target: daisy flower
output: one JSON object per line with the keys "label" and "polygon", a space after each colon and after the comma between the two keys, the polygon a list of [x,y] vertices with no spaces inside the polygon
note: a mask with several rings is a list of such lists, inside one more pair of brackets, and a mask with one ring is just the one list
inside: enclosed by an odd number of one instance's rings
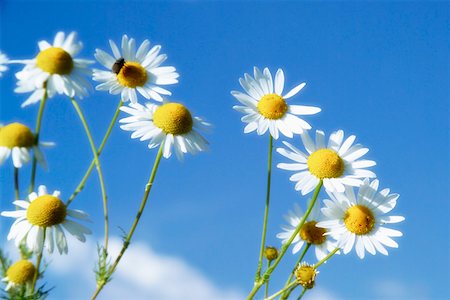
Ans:
{"label": "daisy flower", "polygon": [[[13,164],[15,168],[20,168],[31,159],[30,151],[32,148],[38,162],[40,162],[45,168],[45,160],[41,151],[36,143],[35,135],[32,132],[28,127],[20,123],[12,123],[5,126],[0,126],[0,166],[10,155],[12,158]],[[39,143],[42,145],[51,145],[51,143]]]}
{"label": "daisy flower", "polygon": [[[87,214],[79,210],[72,210],[67,208],[60,198],[60,191],[54,191],[53,194],[49,194],[46,187],[42,185],[38,187],[38,194],[34,192],[28,195],[28,200],[17,200],[12,203],[22,209],[11,211],[5,211],[1,213],[2,216],[16,218],[7,237],[8,241],[14,239],[17,247],[23,240],[29,249],[39,253],[44,245],[50,254],[54,251],[55,244],[60,254],[69,252],[66,237],[63,228],[81,242],[85,242],[85,235],[92,232],[83,225],[69,219],[69,217],[81,220],[88,220]],[[45,244],[43,240],[45,236]]]}
{"label": "daisy flower", "polygon": [[[308,243],[315,247],[315,254],[318,261],[319,261],[336,248],[335,242],[331,240],[329,236],[323,234],[327,233],[327,229],[316,227],[316,224],[321,221],[323,217],[320,211],[320,205],[316,203],[306,221],[300,230],[299,234],[296,236],[292,242],[293,246],[292,253],[295,254],[301,250],[303,246]],[[300,222],[305,213],[296,202],[294,205],[294,211],[289,211],[285,218],[288,223],[288,226],[282,226],[283,232],[277,234],[276,237],[282,239],[282,243],[285,244],[290,239]]]}
{"label": "daisy flower", "polygon": [[2,281],[7,283],[5,290],[6,291],[17,286],[29,285],[32,283],[34,276],[36,272],[36,269],[33,263],[27,260],[22,259],[16,262],[9,267],[6,271],[6,277],[3,278]]}
{"label": "daisy flower", "polygon": [[316,135],[315,142],[310,138],[309,134],[305,132],[301,136],[304,146],[308,154],[304,153],[289,143],[283,142],[289,149],[283,148],[278,148],[277,152],[295,162],[291,163],[278,163],[277,168],[297,172],[291,176],[290,180],[296,182],[295,189],[305,195],[312,191],[318,184],[321,179],[326,189],[332,191],[344,192],[345,185],[354,186],[362,185],[362,178],[372,178],[376,176],[372,171],[365,169],[377,164],[371,160],[360,160],[369,150],[358,144],[353,145],[356,138],[353,134],[344,140],[344,132],[339,130],[331,134],[329,138],[328,145],[325,144],[325,135],[323,131],[317,130]]}
{"label": "daisy flower", "polygon": [[279,68],[273,81],[269,68],[265,68],[262,73],[258,68],[254,67],[254,78],[248,74],[244,74],[244,78],[240,78],[239,81],[246,94],[235,90],[230,93],[244,106],[233,106],[234,109],[246,115],[240,119],[247,124],[244,129],[244,133],[249,133],[256,130],[258,135],[263,135],[268,129],[273,139],[278,139],[279,135],[279,131],[287,137],[292,138],[294,133],[299,134],[312,127],[308,123],[295,115],[311,115],[316,114],[322,110],[317,107],[298,105],[288,105],[286,100],[297,94],[307,84],[302,82],[287,93],[283,94],[284,84],[284,72]]}
{"label": "daisy flower", "polygon": [[127,131],[133,131],[131,138],[140,138],[141,141],[149,140],[148,147],[151,149],[163,144],[163,157],[168,158],[171,156],[173,148],[177,158],[181,160],[184,154],[189,152],[194,154],[207,149],[208,143],[198,131],[207,129],[210,125],[198,117],[193,117],[188,109],[183,104],[172,102],[166,102],[160,106],[149,103],[142,105],[138,103],[130,103],[129,107],[123,106],[120,109],[132,116],[119,120],[120,123],[126,123],[120,127]]}
{"label": "daisy flower", "polygon": [[6,71],[7,69],[8,71],[8,67],[6,65],[9,61],[6,55],[4,54],[0,51],[0,77],[2,77],[2,73]]}
{"label": "daisy flower", "polygon": [[177,83],[179,75],[174,67],[168,66],[160,66],[168,57],[164,54],[159,54],[162,46],[156,45],[150,49],[150,41],[145,39],[136,52],[134,38],[129,39],[126,34],[122,36],[121,52],[112,40],[109,41],[114,57],[102,50],[96,49],[95,57],[108,71],[94,69],[93,77],[94,81],[103,82],[95,87],[98,90],[106,90],[115,95],[121,94],[122,101],[130,101],[133,103],[137,103],[137,95],[136,90],[147,99],[153,99],[162,103],[163,99],[160,95],[171,95],[170,91],[160,87],[160,85],[168,85]]}
{"label": "daisy flower", "polygon": [[327,218],[316,225],[328,230],[327,234],[331,234],[338,240],[338,246],[342,249],[345,254],[349,253],[355,245],[357,255],[363,260],[366,251],[374,255],[378,252],[388,256],[385,246],[389,247],[398,248],[398,244],[391,238],[403,236],[400,231],[384,227],[385,224],[402,222],[405,218],[401,216],[386,216],[396,205],[399,194],[390,194],[390,189],[384,189],[378,192],[379,181],[366,179],[360,187],[357,197],[354,193],[353,188],[347,186],[345,193],[327,192],[332,200],[324,200],[325,206],[321,211]]}
{"label": "daisy flower", "polygon": [[30,96],[22,105],[22,107],[39,101],[43,98],[46,89],[49,99],[56,94],[64,94],[70,97],[77,97],[81,98],[87,95],[91,85],[83,76],[90,76],[92,73],[88,66],[94,62],[83,59],[76,59],[75,57],[82,48],[82,42],[76,42],[76,32],[72,32],[66,37],[64,32],[57,32],[52,46],[48,41],[40,41],[38,44],[40,52],[34,59],[10,61],[12,62],[25,64],[23,70],[15,74],[18,80],[16,91],[14,92],[21,93],[33,92]]}

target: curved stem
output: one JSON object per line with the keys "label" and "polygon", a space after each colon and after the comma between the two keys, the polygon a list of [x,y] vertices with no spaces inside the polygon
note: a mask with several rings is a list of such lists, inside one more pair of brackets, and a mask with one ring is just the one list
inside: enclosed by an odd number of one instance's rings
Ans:
{"label": "curved stem", "polygon": [[311,212],[314,206],[318,196],[321,188],[323,184],[323,180],[320,180],[314,191],[313,197],[309,205],[307,210],[290,238],[282,247],[278,257],[275,261],[273,265],[265,271],[262,277],[264,277],[257,282],[256,281],[253,288],[249,294],[247,298],[249,300],[253,298],[264,283],[266,281],[269,279],[272,273],[279,263],[288,249],[294,239],[298,234],[301,228],[304,224],[307,218]]}
{"label": "curved stem", "polygon": [[[38,145],[39,143],[39,139],[43,114],[47,99],[47,92],[46,83],[44,83],[45,88],[43,97],[40,103],[40,104],[37,117],[35,133],[35,144]],[[30,193],[34,191],[35,183],[36,172],[37,164],[37,160],[36,155],[33,150],[33,157],[31,175],[30,183],[29,192]]]}
{"label": "curved stem", "polygon": [[303,288],[302,292],[297,299],[298,300],[302,299],[302,298],[306,292],[308,290],[305,288]]}
{"label": "curved stem", "polygon": [[164,144],[161,144],[158,151],[151,173],[149,180],[145,187],[145,191],[139,208],[132,226],[125,239],[121,250],[119,254],[113,264],[109,269],[108,273],[106,277],[103,281],[99,283],[94,293],[90,299],[93,300],[97,297],[114,272],[116,268],[128,247],[130,243],[132,237],[141,217],[147,202],[156,174],[163,152],[163,148]]}
{"label": "curved stem", "polygon": [[268,161],[267,184],[266,195],[265,210],[264,215],[263,228],[261,242],[259,258],[257,269],[255,277],[255,282],[259,281],[261,274],[262,265],[263,261],[263,255],[264,253],[266,236],[268,219],[269,207],[270,197],[271,177],[272,157],[273,139],[271,135],[269,135],[269,142]]}
{"label": "curved stem", "polygon": [[336,248],[325,257],[317,263],[314,266],[315,270],[316,269],[330,258],[338,251],[339,251],[340,248],[338,247]]}
{"label": "curved stem", "polygon": [[36,283],[39,276],[39,270],[43,254],[43,250],[45,245],[46,232],[46,228],[44,228],[42,244],[40,251],[37,256],[36,266],[36,270],[34,275],[33,277],[33,281],[32,281],[30,294],[33,294],[35,289]]}
{"label": "curved stem", "polygon": [[[120,108],[123,104],[123,102],[121,99],[107,130],[99,147],[97,150],[97,156],[100,156],[101,153],[111,133],[120,112]],[[68,207],[75,198],[83,189],[94,167],[95,163],[95,158],[94,158],[91,163],[84,175],[82,179],[71,196],[69,198],[66,204]]]}
{"label": "curved stem", "polygon": [[[289,285],[294,275],[296,270],[306,254],[311,245],[311,243],[307,243],[307,244],[299,258],[294,267],[288,279],[285,284],[285,287]],[[284,299],[288,299],[291,292],[292,292],[292,288],[284,293],[280,299],[282,300]]]}
{"label": "curved stem", "polygon": [[275,299],[275,298],[283,293],[288,289],[293,287],[294,286],[299,284],[295,281],[291,283],[286,287],[285,287],[279,291],[267,298],[264,299],[267,300],[271,300]]}
{"label": "curved stem", "polygon": [[104,244],[104,249],[106,250],[108,249],[109,233],[108,209],[107,197],[105,185],[102,171],[94,141],[91,133],[85,118],[78,104],[74,98],[70,98],[73,105],[82,123],[86,133],[93,154],[98,175],[100,183],[103,202],[104,216],[105,237]]}

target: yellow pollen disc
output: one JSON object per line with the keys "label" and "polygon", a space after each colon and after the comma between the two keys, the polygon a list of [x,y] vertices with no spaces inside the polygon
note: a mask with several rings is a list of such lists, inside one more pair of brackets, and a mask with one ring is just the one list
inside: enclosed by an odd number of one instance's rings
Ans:
{"label": "yellow pollen disc", "polygon": [[358,235],[364,235],[368,233],[373,229],[375,222],[375,218],[371,210],[365,206],[361,205],[356,205],[349,208],[346,212],[344,217],[344,221],[345,225],[349,231]]}
{"label": "yellow pollen disc", "polygon": [[15,284],[24,284],[28,282],[32,281],[33,278],[36,270],[34,264],[27,260],[19,260],[8,268],[6,272],[6,275],[11,282]]}
{"label": "yellow pollen disc", "polygon": [[70,74],[73,68],[73,60],[70,54],[61,48],[55,47],[51,47],[42,51],[38,54],[36,58],[37,62],[37,66],[44,71],[52,74],[56,74],[63,75]]}
{"label": "yellow pollen disc", "polygon": [[304,224],[301,229],[299,234],[302,240],[306,241],[306,242],[311,244],[318,245],[323,244],[326,240],[326,236],[324,236],[324,233],[326,233],[326,229],[314,226],[318,223],[315,221],[309,221]]}
{"label": "yellow pollen disc", "polygon": [[313,288],[315,283],[315,278],[317,274],[316,270],[311,266],[304,264],[306,265],[301,265],[296,271],[295,273],[297,282],[304,287],[304,288],[309,289]]}
{"label": "yellow pollen disc", "polygon": [[179,135],[187,133],[191,131],[193,126],[193,120],[191,114],[187,108],[181,104],[177,103],[167,103],[157,108],[153,115],[153,120],[154,124],[168,134]]}
{"label": "yellow pollen disc", "polygon": [[135,88],[139,86],[144,86],[148,79],[147,71],[140,64],[136,62],[125,62],[125,63],[117,75],[117,79],[119,83],[123,86],[131,88]]}
{"label": "yellow pollen disc", "polygon": [[308,168],[310,172],[318,178],[322,179],[327,178],[337,178],[341,176],[344,172],[344,162],[342,158],[334,151],[330,149],[319,149],[310,155],[307,161]]}
{"label": "yellow pollen disc", "polygon": [[288,110],[288,107],[284,99],[280,96],[276,94],[267,94],[262,97],[258,103],[257,108],[261,115],[268,119],[274,120],[282,118]]}
{"label": "yellow pollen disc", "polygon": [[28,127],[20,123],[12,123],[0,128],[0,145],[11,149],[15,147],[22,147],[29,148],[35,145],[35,136]]}
{"label": "yellow pollen disc", "polygon": [[41,227],[50,227],[61,223],[65,220],[67,212],[66,207],[62,201],[58,198],[50,195],[43,195],[32,201],[27,210],[27,218],[29,222],[33,225]]}

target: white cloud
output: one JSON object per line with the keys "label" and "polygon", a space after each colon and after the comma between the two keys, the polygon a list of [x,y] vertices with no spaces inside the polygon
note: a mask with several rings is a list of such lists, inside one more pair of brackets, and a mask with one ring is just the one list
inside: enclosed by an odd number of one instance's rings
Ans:
{"label": "white cloud", "polygon": [[307,299],[312,300],[336,300],[341,299],[334,294],[330,291],[321,287],[317,287],[317,285],[315,288],[308,292],[307,298],[305,294],[305,298]]}
{"label": "white cloud", "polygon": [[379,281],[374,288],[374,292],[377,297],[376,299],[391,300],[407,300],[413,299],[415,300],[428,299],[426,287],[422,283],[418,282],[406,284],[405,282],[400,281],[397,279],[384,279]]}

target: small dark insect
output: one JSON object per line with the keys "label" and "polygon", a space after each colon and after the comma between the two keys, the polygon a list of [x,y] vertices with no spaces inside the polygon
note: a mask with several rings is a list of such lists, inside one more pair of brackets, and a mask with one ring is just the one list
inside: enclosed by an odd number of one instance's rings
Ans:
{"label": "small dark insect", "polygon": [[120,58],[116,60],[112,67],[112,72],[115,72],[113,73],[118,74],[124,65],[125,64],[125,60],[124,58]]}

